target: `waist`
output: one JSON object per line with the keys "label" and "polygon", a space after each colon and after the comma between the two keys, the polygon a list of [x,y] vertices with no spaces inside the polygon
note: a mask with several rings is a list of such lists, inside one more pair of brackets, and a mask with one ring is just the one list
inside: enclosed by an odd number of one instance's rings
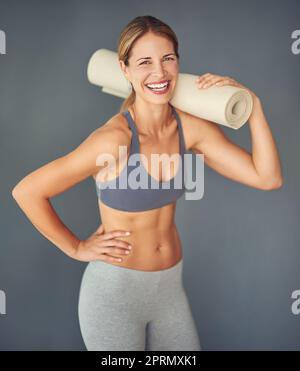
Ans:
{"label": "waist", "polygon": [[92,261],[88,263],[89,270],[93,271],[96,274],[103,274],[103,280],[111,272],[119,275],[126,274],[127,276],[131,274],[132,275],[137,278],[148,277],[151,281],[155,276],[160,277],[166,277],[175,274],[181,276],[182,274],[183,262],[183,258],[182,258],[176,262],[168,268],[159,269],[151,271],[116,266],[110,263],[102,261]]}
{"label": "waist", "polygon": [[132,233],[128,236],[121,236],[117,239],[125,241],[141,249],[150,248],[156,248],[162,245],[175,245],[178,241],[179,237],[176,225],[177,224],[173,223],[171,225],[163,227],[159,226],[141,225],[137,225],[128,223],[120,225],[111,225],[108,223],[103,222],[104,233],[107,233],[111,231],[118,230],[130,231]]}
{"label": "waist", "polygon": [[[92,261],[86,267],[82,281],[82,287],[89,287],[95,288],[98,297],[109,305],[120,302],[120,298],[126,302],[129,295],[135,304],[137,301],[152,305],[153,299],[158,300],[160,304],[160,298],[167,298],[172,290],[179,290],[183,288],[183,281],[182,277],[183,265],[183,258],[168,268],[164,269],[158,269],[150,271],[124,267],[114,266],[113,264],[101,261]],[[147,304],[145,308],[149,306]]]}
{"label": "waist", "polygon": [[182,249],[181,242],[175,223],[170,229],[162,231],[158,229],[146,229],[132,230],[131,235],[127,236],[118,237],[119,240],[125,241],[131,244],[132,248],[129,254],[127,255],[119,253],[112,253],[113,256],[121,258],[122,262],[113,262],[111,264],[132,269],[148,271],[155,271],[169,268],[177,263],[182,257]]}

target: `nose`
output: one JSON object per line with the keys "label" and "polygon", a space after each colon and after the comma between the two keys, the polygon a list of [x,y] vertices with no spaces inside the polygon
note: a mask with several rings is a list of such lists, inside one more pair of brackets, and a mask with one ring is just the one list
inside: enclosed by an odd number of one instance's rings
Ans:
{"label": "nose", "polygon": [[158,64],[153,63],[153,72],[152,70],[153,76],[156,76],[157,80],[163,78],[165,76],[164,67],[163,69],[163,64],[161,63],[156,63]]}

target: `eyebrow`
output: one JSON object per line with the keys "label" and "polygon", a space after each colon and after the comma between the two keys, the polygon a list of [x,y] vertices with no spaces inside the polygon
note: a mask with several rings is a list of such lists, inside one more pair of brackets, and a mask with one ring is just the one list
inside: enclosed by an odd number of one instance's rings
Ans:
{"label": "eyebrow", "polygon": [[[136,62],[142,59],[151,59],[151,57],[145,57],[141,58],[140,57],[137,61],[136,59]],[[164,57],[171,55],[174,55],[175,57],[175,53],[170,53],[163,56]]]}

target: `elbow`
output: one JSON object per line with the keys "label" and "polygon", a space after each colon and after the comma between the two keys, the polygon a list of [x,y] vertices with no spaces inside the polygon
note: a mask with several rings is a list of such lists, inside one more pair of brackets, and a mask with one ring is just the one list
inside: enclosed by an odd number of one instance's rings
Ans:
{"label": "elbow", "polygon": [[28,187],[25,186],[25,184],[23,184],[22,180],[14,186],[11,192],[13,198],[17,201],[24,197],[24,196],[28,195]]}
{"label": "elbow", "polygon": [[19,207],[23,210],[30,205],[32,205],[32,200],[31,193],[22,185],[18,184],[12,189],[11,193],[13,198]]}
{"label": "elbow", "polygon": [[15,199],[17,196],[18,190],[18,186],[16,186],[18,185],[14,186],[11,192],[13,198]]}
{"label": "elbow", "polygon": [[268,182],[263,184],[262,189],[267,191],[270,190],[274,190],[279,189],[283,186],[284,182],[283,177],[281,177],[277,179],[272,181],[273,182]]}
{"label": "elbow", "polygon": [[20,180],[19,181],[13,188],[11,192],[12,195],[15,200],[17,200],[29,194],[30,190],[33,190],[35,187],[32,183],[28,181],[28,176],[26,176]]}
{"label": "elbow", "polygon": [[22,179],[20,182],[15,185],[11,191],[12,196],[19,205],[22,203],[23,204],[29,202],[30,202],[34,199],[41,198],[48,198],[44,196],[43,192],[39,192],[39,189],[34,185]]}
{"label": "elbow", "polygon": [[21,194],[23,193],[23,191],[19,185],[17,183],[16,187],[15,185],[11,192],[12,196],[15,200],[19,199]]}

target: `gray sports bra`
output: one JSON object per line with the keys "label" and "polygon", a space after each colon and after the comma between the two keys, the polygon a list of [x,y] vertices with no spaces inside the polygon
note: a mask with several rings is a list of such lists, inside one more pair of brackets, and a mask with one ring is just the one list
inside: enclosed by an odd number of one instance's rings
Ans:
{"label": "gray sports bra", "polygon": [[[107,181],[103,181],[95,180],[97,195],[102,202],[110,207],[120,210],[127,211],[141,211],[158,208],[167,204],[175,202],[185,192],[184,175],[184,153],[187,153],[186,148],[181,121],[178,114],[171,104],[172,112],[175,116],[177,123],[177,127],[179,135],[180,151],[179,166],[176,175],[170,179],[165,181],[159,181],[150,175],[142,163],[140,157],[140,146],[137,128],[129,111],[124,111],[123,114],[127,120],[132,133],[130,151],[127,164],[121,171],[118,177]],[[141,176],[145,179],[148,186],[143,188],[140,187],[132,188],[129,180],[131,172],[138,167],[139,169],[138,175],[134,178],[138,181]],[[130,160],[133,154],[137,154],[133,161]],[[120,184],[125,185],[120,188]]]}

